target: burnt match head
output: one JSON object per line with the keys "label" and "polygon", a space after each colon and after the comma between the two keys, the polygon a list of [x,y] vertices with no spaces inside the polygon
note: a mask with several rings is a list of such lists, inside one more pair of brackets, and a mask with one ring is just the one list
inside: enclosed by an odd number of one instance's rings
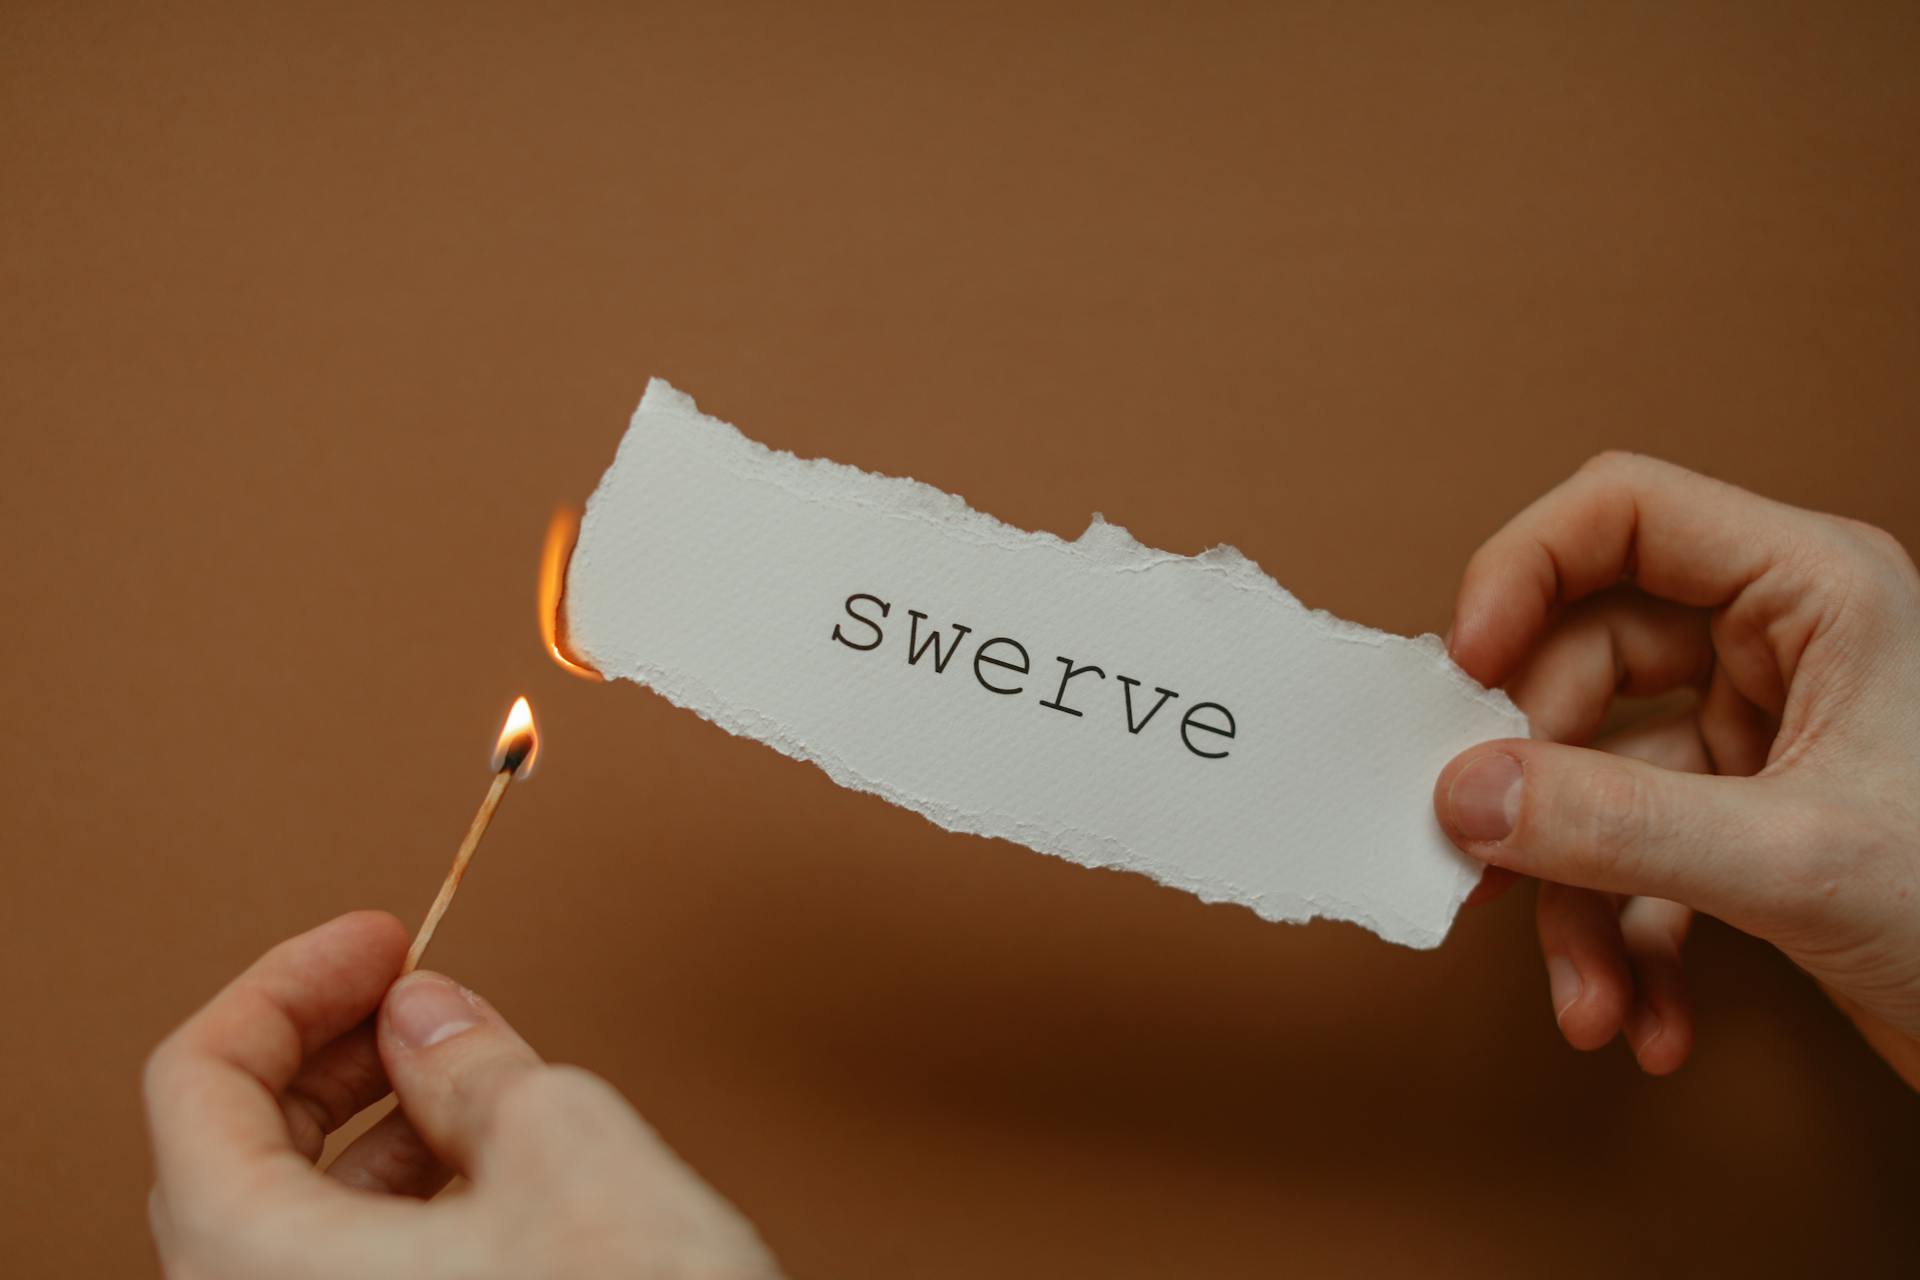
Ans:
{"label": "burnt match head", "polygon": [[505,721],[492,756],[492,768],[496,771],[510,772],[518,779],[530,776],[538,754],[539,739],[528,700],[523,696],[516,700]]}

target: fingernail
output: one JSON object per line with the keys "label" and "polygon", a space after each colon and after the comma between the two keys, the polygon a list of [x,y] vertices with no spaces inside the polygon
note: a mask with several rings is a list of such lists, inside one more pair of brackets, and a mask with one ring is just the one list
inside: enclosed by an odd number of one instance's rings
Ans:
{"label": "fingernail", "polygon": [[1583,982],[1577,967],[1565,956],[1551,956],[1546,961],[1551,999],[1557,1022],[1578,1001],[1583,989]]}
{"label": "fingernail", "polygon": [[1643,1004],[1637,1006],[1626,1020],[1626,1035],[1637,1056],[1643,1055],[1647,1049],[1664,1032],[1663,1024],[1657,1014]]}
{"label": "fingernail", "polygon": [[438,974],[423,973],[408,977],[397,984],[387,997],[385,1012],[389,1028],[405,1047],[417,1050],[431,1047],[478,1025],[481,1020],[472,996],[456,983]]}
{"label": "fingernail", "polygon": [[1518,815],[1522,789],[1522,768],[1513,757],[1497,752],[1490,752],[1475,759],[1454,778],[1447,795],[1455,833],[1471,841],[1499,841],[1511,833]]}

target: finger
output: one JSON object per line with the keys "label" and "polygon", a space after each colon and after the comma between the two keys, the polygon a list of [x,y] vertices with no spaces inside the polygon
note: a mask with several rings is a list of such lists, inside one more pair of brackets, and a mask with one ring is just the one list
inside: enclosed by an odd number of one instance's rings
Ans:
{"label": "finger", "polygon": [[1620,1030],[1633,1001],[1633,979],[1619,921],[1619,908],[1614,897],[1590,890],[1543,881],[1536,902],[1536,917],[1539,940],[1549,980],[1549,992],[1557,1022],[1564,1037],[1575,1049],[1590,1050],[1605,1046]]}
{"label": "finger", "polygon": [[1752,776],[1765,768],[1780,725],[1776,714],[1760,708],[1746,698],[1735,685],[1724,665],[1716,667],[1698,712],[1698,732],[1710,772],[1731,776]]}
{"label": "finger", "polygon": [[[1704,745],[1700,721],[1691,709],[1667,717],[1646,721],[1608,735],[1594,745],[1597,750],[1644,760],[1667,769],[1689,772],[1712,772],[1712,762]],[[1488,865],[1463,905],[1476,906],[1496,899],[1522,877],[1507,868]]]}
{"label": "finger", "polygon": [[373,1023],[370,1018],[311,1055],[281,1097],[283,1111],[296,1148],[312,1162],[321,1156],[326,1137],[364,1109],[380,1101],[391,1091],[378,1052]]}
{"label": "finger", "polygon": [[327,1175],[350,1187],[380,1193],[428,1199],[445,1187],[454,1174],[430,1149],[403,1111],[396,1107],[345,1148],[328,1167]]}
{"label": "finger", "polygon": [[[1694,1024],[1680,949],[1694,912],[1665,899],[1637,897],[1627,900],[1615,927],[1623,942],[1632,974],[1632,999],[1622,1028],[1642,1069],[1659,1076],[1677,1069],[1691,1052]],[[1604,749],[1672,770],[1707,773],[1717,764],[1707,745],[1706,720],[1713,700],[1711,694],[1697,715],[1690,712],[1641,725],[1611,735],[1600,744]]]}
{"label": "finger", "polygon": [[[1450,650],[1463,667],[1486,685],[1503,684],[1541,635],[1554,608],[1631,579],[1649,594],[1685,605],[1714,608],[1732,604],[1774,571],[1796,565],[1805,546],[1824,537],[1818,516],[1660,461],[1635,455],[1610,454],[1601,456],[1520,513],[1478,550],[1467,567],[1456,604]],[[1807,627],[1784,629],[1774,637],[1777,672],[1790,673],[1816,619],[1809,614]],[[1802,608],[1801,593],[1776,582],[1760,590],[1769,606],[1789,611]]]}
{"label": "finger", "polygon": [[1676,772],[1705,774],[1713,772],[1713,761],[1704,744],[1698,712],[1690,708],[1672,714],[1639,722],[1607,735],[1593,745],[1596,750],[1642,761],[1660,768]]}
{"label": "finger", "polygon": [[1654,598],[1629,588],[1619,588],[1587,598],[1560,617],[1507,683],[1507,691],[1531,722],[1537,739],[1586,744],[1600,728],[1610,704],[1617,695],[1649,696],[1687,685],[1704,685],[1713,667],[1713,646],[1706,612]]}
{"label": "finger", "polygon": [[1692,1047],[1694,1028],[1692,1009],[1680,952],[1694,912],[1678,903],[1656,898],[1634,898],[1622,911],[1619,924],[1633,972],[1635,998],[1624,1024],[1625,1035],[1642,1069],[1653,1075],[1666,1075],[1683,1064]]}
{"label": "finger", "polygon": [[1597,749],[1646,761],[1671,770],[1736,777],[1751,776],[1765,767],[1778,722],[1748,701],[1733,686],[1722,668],[1716,668],[1698,707],[1631,725],[1594,744]]}
{"label": "finger", "polygon": [[489,1130],[502,1093],[519,1078],[544,1066],[538,1054],[481,998],[440,974],[421,970],[396,983],[379,1011],[378,1032],[380,1051],[400,1105],[425,1143],[442,1161],[457,1172],[468,1173]]}
{"label": "finger", "polygon": [[1690,775],[1594,750],[1517,739],[1476,746],[1448,763],[1436,786],[1436,810],[1443,828],[1461,850],[1490,864],[1547,880],[1622,894],[1642,894],[1684,901],[1740,924],[1763,916],[1771,903],[1793,901],[1793,840],[1805,827],[1806,800],[1790,801],[1759,780]]}
{"label": "finger", "polygon": [[282,1156],[302,1168],[277,1096],[295,1080],[308,1053],[333,1040],[371,1014],[400,967],[408,943],[405,931],[390,914],[360,911],[337,919],[272,949],[164,1041],[149,1060],[143,1084],[159,1179],[169,1187],[169,1199],[190,1197],[204,1189],[237,1184],[260,1162]]}
{"label": "finger", "polygon": [[[1536,910],[1541,945],[1557,1020],[1570,1044],[1583,1049],[1600,1048],[1622,1029],[1640,997],[1632,940],[1623,932],[1621,905],[1614,895],[1543,882]],[[1605,737],[1597,748],[1676,771],[1703,772],[1710,766],[1693,712],[1689,711],[1635,725]]]}

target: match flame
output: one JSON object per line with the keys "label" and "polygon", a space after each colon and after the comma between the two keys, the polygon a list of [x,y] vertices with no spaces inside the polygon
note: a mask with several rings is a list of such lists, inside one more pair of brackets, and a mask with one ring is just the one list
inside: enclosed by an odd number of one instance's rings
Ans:
{"label": "match flame", "polygon": [[580,513],[574,508],[562,507],[556,510],[550,522],[543,550],[537,597],[538,621],[543,642],[552,659],[564,670],[581,678],[597,682],[604,679],[599,673],[575,660],[565,650],[561,614],[566,574],[579,533]]}
{"label": "match flame", "polygon": [[516,778],[525,778],[532,773],[539,750],[539,739],[528,700],[524,695],[516,699],[502,727],[492,758],[492,768],[496,771],[511,770]]}

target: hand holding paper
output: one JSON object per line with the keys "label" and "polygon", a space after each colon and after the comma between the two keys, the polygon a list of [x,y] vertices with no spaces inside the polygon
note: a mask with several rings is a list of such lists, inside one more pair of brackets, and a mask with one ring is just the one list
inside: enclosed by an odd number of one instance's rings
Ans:
{"label": "hand holding paper", "polygon": [[[1439,812],[1461,847],[1495,867],[1542,878],[1538,926],[1559,1024],[1570,1043],[1592,1049],[1624,1032],[1644,1069],[1664,1074],[1685,1060],[1694,1034],[1679,953],[1694,906],[1775,943],[1823,984],[1907,1081],[1920,1088],[1920,649],[1920,574],[1897,540],[1858,522],[1793,508],[1645,457],[1603,456],[1517,517],[1473,557],[1459,594],[1452,650],[1476,677],[1506,683],[1545,740],[1485,744],[1452,762],[1435,792]],[[1697,706],[1581,749],[1595,735],[1614,693],[1651,694],[1691,684],[1701,691]]]}

